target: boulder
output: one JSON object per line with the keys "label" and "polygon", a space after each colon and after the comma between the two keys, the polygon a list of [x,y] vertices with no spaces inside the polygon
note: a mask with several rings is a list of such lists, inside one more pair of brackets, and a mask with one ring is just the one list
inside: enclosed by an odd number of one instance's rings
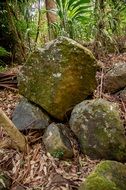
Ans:
{"label": "boulder", "polygon": [[0,171],[0,190],[10,190],[11,188],[12,182],[11,178],[2,171]]}
{"label": "boulder", "polygon": [[57,158],[69,158],[73,157],[73,152],[72,148],[71,143],[68,137],[69,131],[67,127],[66,129],[66,126],[62,124],[57,124],[53,123],[49,125],[43,136],[43,141],[45,145],[47,151],[53,156]]}
{"label": "boulder", "polygon": [[94,57],[90,51],[78,43],[68,38],[64,37],[60,37],[49,43],[42,49],[38,49],[30,55],[26,63],[21,70],[18,78],[19,86],[19,92],[27,98],[35,103],[39,105],[51,115],[59,120],[63,120],[67,112],[73,108],[73,106],[85,99],[89,95],[95,90],[96,86],[96,80],[95,78],[96,72],[99,67]]}
{"label": "boulder", "polygon": [[107,74],[105,76],[104,87],[104,91],[107,92],[113,93],[118,91],[125,87],[126,87],[126,62],[122,62],[115,64],[111,70],[107,72]]}
{"label": "boulder", "polygon": [[81,185],[79,189],[80,190],[126,190],[126,165],[123,164],[115,161],[111,161],[107,160],[108,161],[103,161],[99,164],[96,167],[96,168],[87,178]]}
{"label": "boulder", "polygon": [[19,104],[17,106],[14,112],[13,113],[12,117],[12,121],[18,129],[22,131],[22,130],[29,129],[29,128],[32,129],[45,129],[49,124],[50,119],[48,115],[45,113],[37,106],[28,101],[27,99],[23,98]]}
{"label": "boulder", "polygon": [[114,103],[107,101],[103,99],[96,99],[92,100],[86,100],[79,104],[75,106],[75,107],[72,112],[70,120],[70,125],[72,130],[77,137],[80,144],[81,149],[83,153],[93,158],[98,158],[112,159],[120,161],[126,160],[126,138],[124,134],[124,129],[123,124],[120,118],[120,116],[119,107]]}

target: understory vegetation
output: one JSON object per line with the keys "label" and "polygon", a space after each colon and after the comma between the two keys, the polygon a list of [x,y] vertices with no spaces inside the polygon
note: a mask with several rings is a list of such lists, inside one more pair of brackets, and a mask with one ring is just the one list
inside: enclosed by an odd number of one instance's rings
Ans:
{"label": "understory vegetation", "polygon": [[43,46],[47,42],[60,36],[66,36],[71,38],[93,49],[96,55],[98,56],[99,50],[103,53],[124,51],[125,38],[126,26],[126,19],[125,15],[126,9],[126,2],[123,0],[114,1],[112,0],[75,0],[77,1],[71,0],[22,0],[18,1],[16,0],[7,0],[0,2],[0,44],[0,55],[1,65],[4,65],[4,63],[21,62],[27,59],[28,54],[33,51],[36,46]]}

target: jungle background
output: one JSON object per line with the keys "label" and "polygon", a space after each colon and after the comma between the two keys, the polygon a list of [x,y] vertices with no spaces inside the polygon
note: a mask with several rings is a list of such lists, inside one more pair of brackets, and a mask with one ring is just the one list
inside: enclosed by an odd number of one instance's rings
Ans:
{"label": "jungle background", "polygon": [[47,42],[61,35],[69,37],[79,42],[84,45],[91,47],[96,55],[99,56],[108,53],[116,53],[123,52],[125,48],[126,17],[125,13],[126,9],[126,2],[123,0],[116,1],[110,0],[101,1],[103,0],[79,0],[75,1],[65,0],[64,1],[58,0],[54,1],[48,0],[44,1],[40,0],[36,1],[27,1],[6,1],[0,2],[0,47],[1,67],[13,63],[17,62],[18,64],[27,59],[28,54],[37,46],[43,46]]}

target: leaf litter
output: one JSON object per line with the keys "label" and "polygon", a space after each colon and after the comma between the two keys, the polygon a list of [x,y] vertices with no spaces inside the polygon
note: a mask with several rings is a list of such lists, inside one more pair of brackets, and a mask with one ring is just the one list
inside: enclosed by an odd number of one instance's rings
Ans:
{"label": "leaf litter", "polygon": [[[100,160],[92,160],[88,157],[78,153],[79,152],[76,141],[72,139],[72,143],[74,148],[74,158],[71,160],[60,160],[56,158],[53,158],[50,154],[46,152],[45,148],[42,142],[42,134],[37,131],[29,131],[26,135],[30,145],[30,147],[27,154],[24,154],[15,149],[14,144],[3,129],[0,127],[0,169],[6,171],[8,175],[12,178],[13,182],[11,190],[23,190],[27,189],[32,190],[40,190],[38,189],[45,190],[77,190],[79,186],[82,181],[93,169]],[[21,98],[21,97],[17,92],[4,89],[0,89],[0,106],[11,119],[14,108]]]}

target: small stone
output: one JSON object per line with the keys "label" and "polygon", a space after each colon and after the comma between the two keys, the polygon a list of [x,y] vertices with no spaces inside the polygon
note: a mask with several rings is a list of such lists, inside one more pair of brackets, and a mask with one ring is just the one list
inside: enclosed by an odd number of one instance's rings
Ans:
{"label": "small stone", "polygon": [[109,70],[105,76],[104,87],[104,91],[107,92],[114,93],[120,90],[125,87],[126,87],[126,62],[122,62],[115,64],[113,68],[110,71]]}
{"label": "small stone", "polygon": [[112,159],[119,161],[123,161],[126,160],[126,138],[124,134],[125,133],[122,121],[121,122],[119,108],[117,104],[107,101],[103,99],[95,99],[93,100],[86,100],[79,104],[75,106],[75,107],[72,112],[70,120],[70,126],[72,130],[77,137],[80,144],[81,150],[83,153],[93,158],[97,158]]}
{"label": "small stone", "polygon": [[73,152],[72,148],[71,143],[68,137],[68,131],[70,130],[67,130],[66,126],[62,124],[57,124],[53,123],[48,126],[46,131],[45,132],[43,137],[43,141],[45,145],[46,149],[53,157],[60,158],[69,158],[73,157]]}
{"label": "small stone", "polygon": [[107,160],[108,161],[103,161],[99,164],[96,167],[96,168],[87,178],[81,185],[79,189],[80,190],[126,190],[126,165],[123,164],[115,161],[111,161]]}
{"label": "small stone", "polygon": [[27,100],[28,99],[23,98],[19,104],[17,106],[12,116],[12,121],[15,125],[20,131],[28,129],[45,129],[49,124],[50,119],[48,115],[45,113],[38,107]]}

